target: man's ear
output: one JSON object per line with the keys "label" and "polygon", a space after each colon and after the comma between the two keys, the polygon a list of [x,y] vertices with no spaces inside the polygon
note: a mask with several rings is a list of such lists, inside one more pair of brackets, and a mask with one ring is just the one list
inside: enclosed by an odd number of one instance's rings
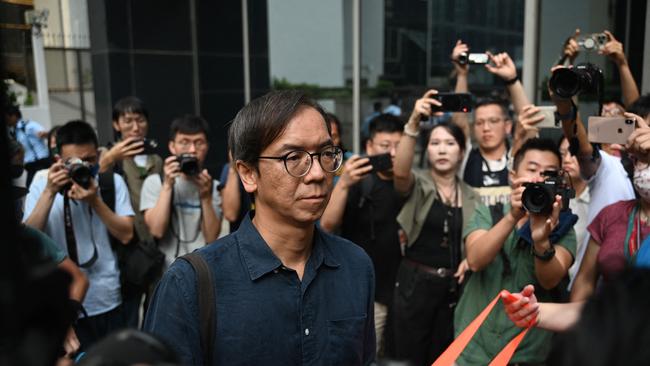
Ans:
{"label": "man's ear", "polygon": [[236,170],[238,174],[246,192],[253,194],[257,191],[259,174],[258,170],[254,167],[238,159],[235,163]]}
{"label": "man's ear", "polygon": [[171,140],[168,143],[168,148],[172,155],[176,155],[176,152],[174,142],[175,141]]}
{"label": "man's ear", "polygon": [[505,122],[505,126],[507,134],[510,135],[511,135],[512,131],[513,123],[511,119],[507,119]]}
{"label": "man's ear", "polygon": [[113,120],[112,122],[112,126],[115,131],[120,132],[122,132],[119,129],[119,125],[117,121]]}

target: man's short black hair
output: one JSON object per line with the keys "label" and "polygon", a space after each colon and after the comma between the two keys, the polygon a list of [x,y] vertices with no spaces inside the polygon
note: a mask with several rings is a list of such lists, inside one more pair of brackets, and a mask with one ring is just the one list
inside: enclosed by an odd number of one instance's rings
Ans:
{"label": "man's short black hair", "polygon": [[9,105],[8,105],[5,111],[5,115],[10,116],[15,116],[20,119],[21,117],[22,119],[22,114],[19,107],[16,105],[11,104]]}
{"label": "man's short black hair", "polygon": [[116,122],[119,118],[127,113],[142,114],[145,118],[149,119],[148,111],[143,101],[138,98],[134,96],[129,96],[121,99],[116,102],[113,108],[112,113],[112,120]]}
{"label": "man's short black hair", "polygon": [[206,120],[199,116],[189,115],[184,115],[184,116],[174,119],[171,124],[170,129],[170,134],[169,136],[170,140],[174,140],[177,134],[180,133],[190,135],[201,133],[205,134],[206,139],[210,138],[209,137],[209,126]]}
{"label": "man's short black hair", "polygon": [[234,161],[239,160],[249,164],[256,164],[261,153],[265,149],[283,133],[293,116],[301,109],[306,107],[313,108],[322,116],[327,131],[331,135],[330,125],[327,121],[327,115],[319,104],[302,91],[298,90],[277,90],[268,93],[261,97],[255,99],[242,108],[237,114],[230,129],[229,141]]}
{"label": "man's short black hair", "polygon": [[57,130],[56,135],[57,146],[60,153],[62,146],[70,144],[78,145],[93,144],[96,148],[98,145],[98,140],[94,129],[90,124],[82,120],[72,120],[63,125]]}
{"label": "man's short black hair", "polygon": [[395,133],[397,132],[402,133],[404,124],[398,117],[390,114],[380,114],[380,115],[372,119],[369,124],[369,138],[372,140],[377,133]]}
{"label": "man's short black hair", "polygon": [[482,107],[490,105],[496,105],[500,107],[503,115],[506,120],[511,120],[511,117],[509,111],[508,106],[506,102],[500,99],[494,98],[482,98],[484,99],[479,99],[476,103],[474,107],[474,111],[475,111],[480,107]]}
{"label": "man's short black hair", "polygon": [[645,119],[650,113],[650,93],[640,97],[627,108],[627,112],[633,113]]}
{"label": "man's short black hair", "polygon": [[512,170],[516,171],[523,158],[527,152],[531,150],[546,151],[553,153],[557,157],[559,165],[561,165],[562,159],[561,155],[559,151],[557,142],[547,138],[532,138],[524,143],[516,153],[514,157]]}

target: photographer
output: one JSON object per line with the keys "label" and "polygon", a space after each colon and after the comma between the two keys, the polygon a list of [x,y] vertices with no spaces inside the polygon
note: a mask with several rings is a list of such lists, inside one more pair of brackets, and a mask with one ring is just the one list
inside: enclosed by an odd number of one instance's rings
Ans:
{"label": "photographer", "polygon": [[[138,98],[131,96],[120,99],[114,106],[112,113],[112,124],[116,141],[114,144],[109,145],[108,149],[100,147],[100,173],[110,171],[120,174],[124,179],[129,190],[130,201],[135,213],[134,227],[138,242],[144,245],[154,245],[154,240],[145,224],[143,215],[139,208],[142,187],[144,181],[148,176],[162,173],[162,159],[153,152],[152,140],[146,139],[149,125],[148,112],[143,102]],[[137,328],[139,324],[139,309],[143,293],[147,291],[147,284],[141,286],[126,285],[123,289],[123,298],[125,314],[127,317],[129,326]]]}
{"label": "photographer", "polygon": [[[563,195],[555,195],[555,201],[549,196],[542,212],[550,209],[549,213],[529,213],[534,207],[526,206],[525,191],[530,182],[539,183],[545,181],[544,173],[550,171],[559,172],[561,165],[561,156],[554,141],[534,138],[524,143],[515,156],[510,177],[512,188],[510,203],[503,207],[502,217],[493,209],[480,205],[464,228],[467,263],[473,272],[466,285],[455,312],[455,331],[457,336],[486,306],[492,297],[503,289],[518,291],[523,284],[532,283],[539,289],[538,298],[548,301],[553,299],[552,293],[566,275],[573,261],[576,245],[571,214],[561,214]],[[459,365],[487,364],[519,330],[506,318],[506,313],[497,311],[490,314],[486,321],[457,361]],[[549,350],[552,334],[538,329],[533,329],[521,343],[511,362],[515,363],[543,363]]]}
{"label": "photographer", "polygon": [[11,133],[15,138],[23,146],[25,154],[24,159],[24,165],[27,172],[27,186],[31,183],[34,175],[38,170],[47,169],[51,163],[47,146],[42,140],[49,134],[38,122],[28,119],[24,119],[18,106],[9,105],[4,112],[6,123]]}
{"label": "photographer", "polygon": [[133,235],[133,214],[126,185],[119,175],[114,175],[115,212],[109,208],[98,193],[97,179],[98,161],[97,138],[91,126],[84,121],[70,121],[57,131],[58,154],[46,177],[37,177],[31,184],[25,204],[24,223],[45,232],[85,273],[90,283],[83,305],[88,316],[79,319],[75,329],[82,347],[86,348],[111,331],[125,326],[121,302],[119,272],[109,238],[109,233],[123,244],[128,244]]}
{"label": "photographer", "polygon": [[[464,130],[469,142],[470,131],[472,131],[479,147],[472,147],[470,143],[466,151],[466,157],[461,168],[464,181],[474,187],[501,187],[508,186],[508,175],[507,162],[511,152],[508,136],[512,131],[512,122],[506,105],[493,99],[478,102],[474,109],[474,123],[471,130],[467,113],[454,113],[451,120]],[[509,94],[515,113],[520,114],[525,107],[530,104],[517,74],[516,66],[507,53],[501,53],[494,55],[489,52],[485,52],[490,62],[485,64],[485,69],[502,80]],[[456,74],[456,93],[469,93],[468,81],[469,63],[461,61],[461,55],[467,55],[470,47],[459,40],[454,47],[451,57]],[[484,198],[490,195],[489,190],[479,189],[485,203],[488,199]],[[497,200],[505,198],[502,194]]]}
{"label": "photographer", "polygon": [[176,257],[189,253],[217,239],[221,226],[221,199],[217,189],[219,182],[213,179],[203,165],[209,149],[208,138],[208,124],[202,117],[187,115],[174,120],[170,127],[170,139],[168,147],[172,155],[165,159],[162,175],[154,174],[146,178],[142,187],[140,209],[144,215],[144,220],[150,232],[158,241],[158,246],[166,255],[166,269]]}
{"label": "photographer", "polygon": [[[580,167],[580,174],[588,183],[590,194],[589,208],[586,223],[590,225],[598,213],[605,207],[618,201],[633,199],[635,195],[629,178],[629,174],[623,164],[623,160],[600,150],[589,142],[586,129],[582,121],[578,107],[571,98],[562,98],[555,93],[550,82],[549,85],[549,93],[557,108],[557,113],[556,117],[562,121],[562,127],[564,135],[569,142],[569,152],[575,156]],[[584,298],[586,295],[579,295],[574,288],[574,282],[577,281],[583,266],[595,266],[595,262],[585,264],[583,258],[586,252],[593,251],[593,247],[588,244],[590,235],[586,235],[581,244],[581,251],[576,253],[576,262],[580,263],[581,267],[570,285],[572,292],[571,299]],[[552,70],[553,74],[564,67],[556,65]]]}
{"label": "photographer", "polygon": [[[320,224],[324,231],[335,232],[339,227],[341,236],[361,246],[372,259],[376,275],[376,286],[374,303],[377,346],[378,354],[382,355],[387,316],[392,301],[394,285],[401,256],[398,232],[400,228],[396,219],[405,200],[394,190],[393,167],[396,152],[402,136],[403,124],[396,116],[382,113],[371,121],[369,127],[369,138],[366,142],[366,156],[353,156],[348,159],[338,182],[334,188],[329,202],[321,218]],[[380,170],[374,168],[368,156],[390,153],[390,166]]]}

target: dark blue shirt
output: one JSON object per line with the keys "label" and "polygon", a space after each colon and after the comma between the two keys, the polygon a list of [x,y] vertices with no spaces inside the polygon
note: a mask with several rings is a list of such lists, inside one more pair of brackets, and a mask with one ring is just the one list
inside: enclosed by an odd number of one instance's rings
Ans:
{"label": "dark blue shirt", "polygon": [[[366,365],[375,359],[375,338],[373,309],[374,289],[374,273],[371,261],[360,247],[342,238],[333,236],[316,229],[311,253],[301,282],[296,272],[283,266],[260,235],[247,215],[237,232],[198,250],[213,271],[216,295],[217,323],[213,357],[216,365]],[[191,266],[183,260],[176,260],[165,274],[157,288],[147,313],[144,328],[167,342],[178,354],[183,364],[203,365],[200,341],[200,333],[195,275]]]}

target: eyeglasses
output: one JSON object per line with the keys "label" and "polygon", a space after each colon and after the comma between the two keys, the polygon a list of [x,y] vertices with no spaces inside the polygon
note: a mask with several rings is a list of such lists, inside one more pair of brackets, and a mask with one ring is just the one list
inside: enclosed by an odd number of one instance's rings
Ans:
{"label": "eyeglasses", "polygon": [[178,145],[183,149],[188,149],[192,144],[198,150],[203,148],[207,146],[207,142],[203,140],[197,140],[193,141],[187,140],[181,140],[177,142],[174,143]]}
{"label": "eyeglasses", "polygon": [[329,146],[316,153],[310,153],[303,150],[298,150],[292,151],[282,156],[277,157],[269,156],[260,156],[259,159],[264,159],[283,160],[286,171],[291,175],[298,178],[307,175],[310,170],[313,163],[313,158],[316,156],[322,169],[327,172],[330,173],[336,172],[341,166],[343,159],[343,153],[342,149],[336,146]]}

